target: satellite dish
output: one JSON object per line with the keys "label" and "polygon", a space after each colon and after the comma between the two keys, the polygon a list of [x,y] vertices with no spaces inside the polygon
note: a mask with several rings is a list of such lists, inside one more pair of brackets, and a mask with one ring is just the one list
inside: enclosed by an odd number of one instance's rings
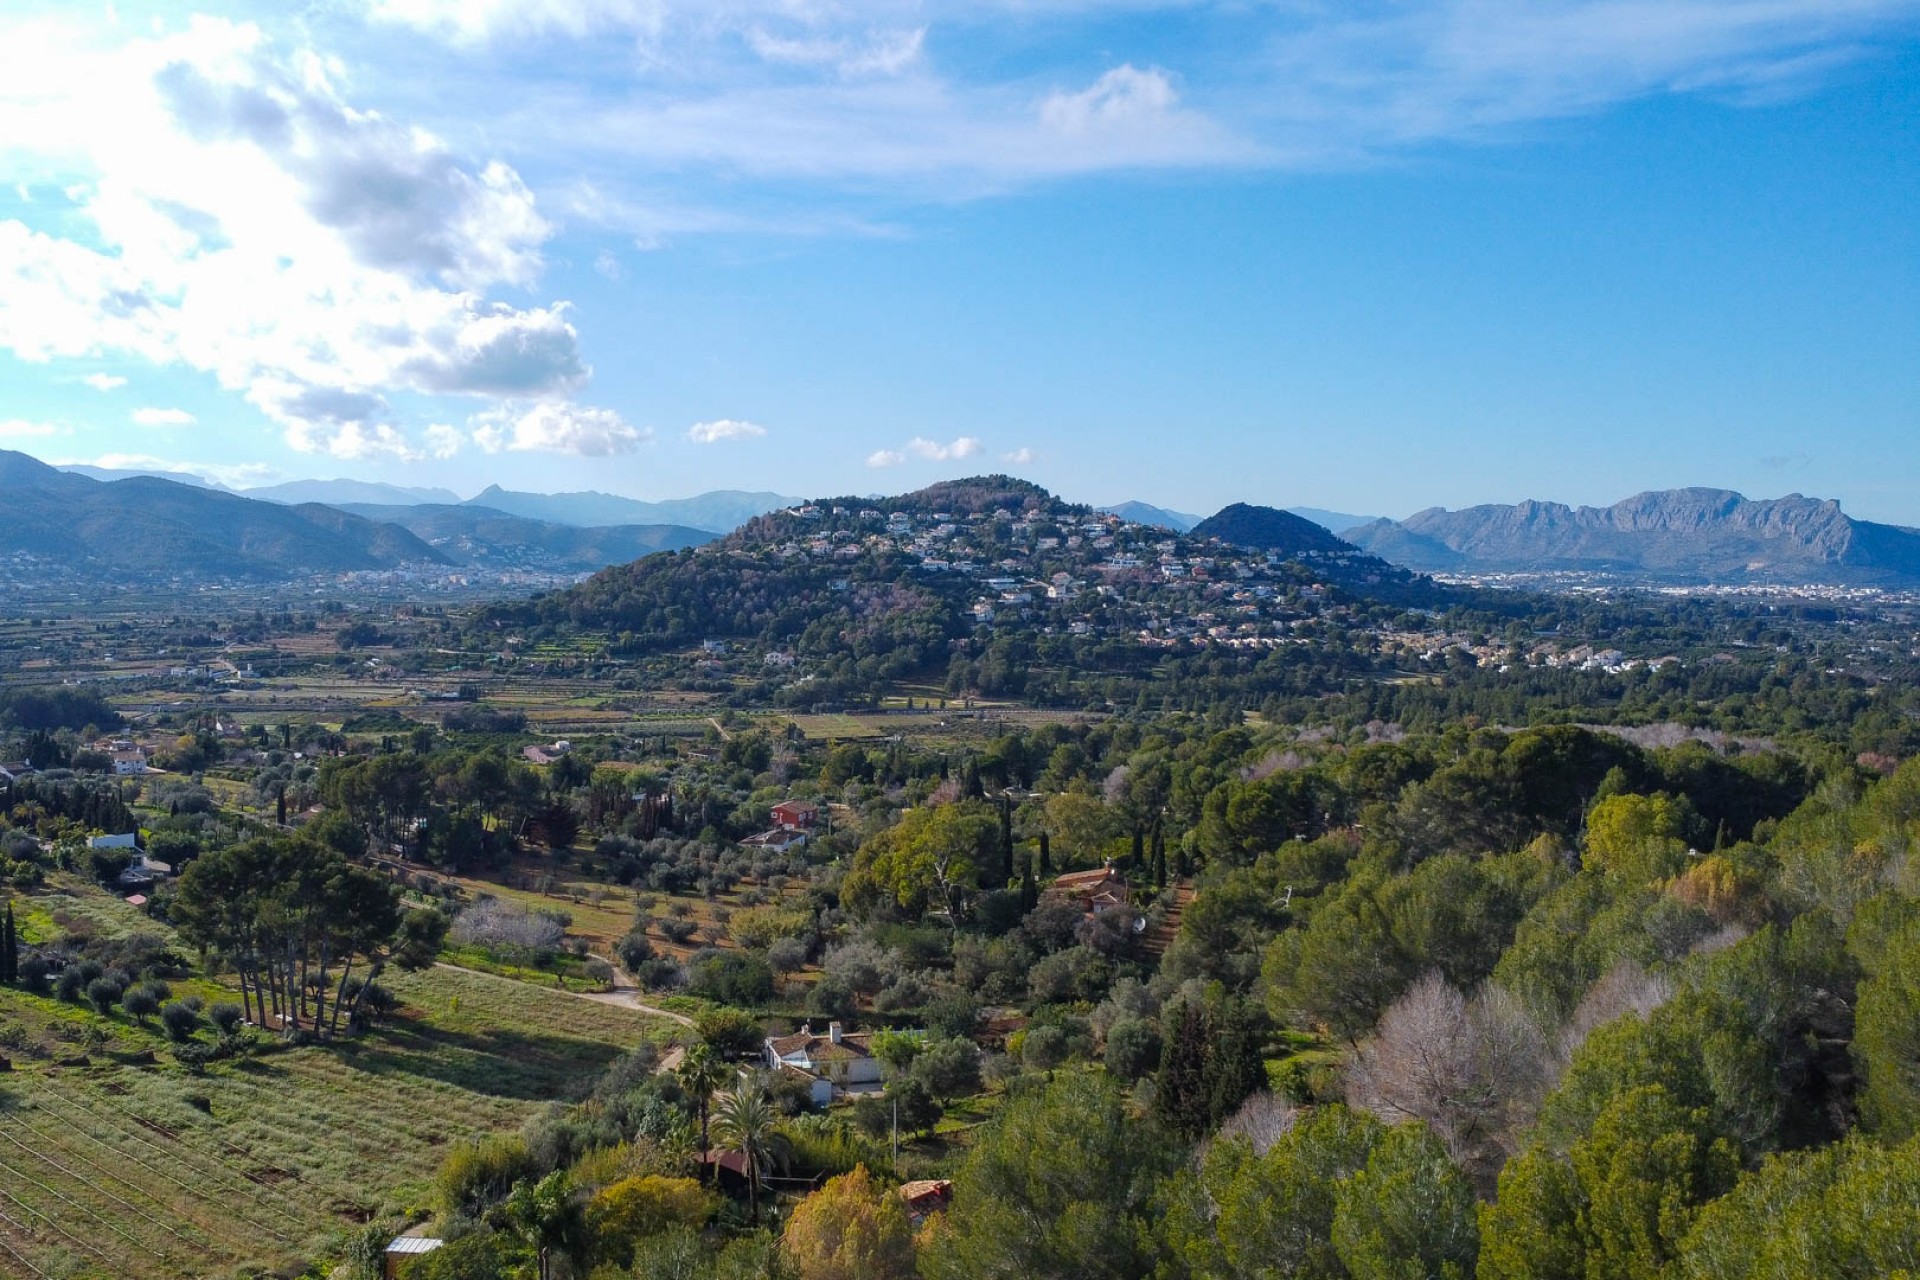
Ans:
{"label": "satellite dish", "polygon": [[1148,926],[1145,917],[1136,917],[1133,922],[1132,930],[1136,934],[1143,934]]}

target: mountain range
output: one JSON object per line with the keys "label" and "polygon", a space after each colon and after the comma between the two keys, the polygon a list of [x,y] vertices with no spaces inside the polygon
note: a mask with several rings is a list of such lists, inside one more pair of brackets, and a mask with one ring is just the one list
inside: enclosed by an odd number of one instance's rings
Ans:
{"label": "mountain range", "polygon": [[714,532],[672,524],[578,526],[531,519],[472,504],[424,504],[404,507],[343,503],[338,509],[372,520],[391,522],[417,535],[450,561],[460,566],[568,572],[591,572],[657,552],[701,545],[714,539]]}
{"label": "mountain range", "polygon": [[582,527],[626,525],[678,525],[715,533],[727,533],[755,517],[798,504],[802,500],[770,492],[714,491],[687,498],[650,502],[594,491],[547,494],[508,491],[496,485],[486,489],[465,504],[527,518]]}
{"label": "mountain range", "polygon": [[446,564],[446,558],[408,530],[319,504],[287,506],[147,475],[105,481],[56,469],[22,453],[0,450],[0,554],[25,553],[71,570],[152,575],[210,576],[267,579],[301,573],[388,569],[409,563]]}
{"label": "mountain range", "polygon": [[299,480],[241,491],[249,498],[291,504],[314,502],[340,507],[352,504],[399,506],[426,504],[457,504],[462,500],[452,491],[440,488],[407,487],[341,478],[330,480]]}
{"label": "mountain range", "polygon": [[1679,584],[1794,584],[1909,586],[1920,584],[1920,530],[1853,519],[1836,502],[1792,494],[1778,499],[1754,500],[1727,489],[1689,488],[1642,493],[1605,508],[1535,501],[1449,510],[1433,507],[1399,521],[1379,520],[1345,531],[1346,540],[1393,563],[1422,572],[1473,573],[1586,573]]}

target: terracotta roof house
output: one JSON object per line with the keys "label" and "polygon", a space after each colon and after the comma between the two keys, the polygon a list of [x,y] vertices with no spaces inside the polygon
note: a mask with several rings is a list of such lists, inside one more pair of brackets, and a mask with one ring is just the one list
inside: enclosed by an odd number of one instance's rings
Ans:
{"label": "terracotta roof house", "polygon": [[771,812],[773,822],[781,828],[791,830],[807,829],[815,825],[819,812],[815,805],[802,801],[789,800],[773,806]]}
{"label": "terracotta roof house", "polygon": [[953,1185],[948,1179],[910,1181],[903,1184],[898,1190],[907,1210],[912,1225],[917,1228],[932,1214],[943,1211],[951,1205]]}
{"label": "terracotta roof house", "polygon": [[810,1093],[816,1105],[827,1105],[840,1093],[878,1091],[882,1079],[881,1064],[871,1051],[872,1033],[845,1033],[840,1022],[831,1022],[825,1035],[814,1034],[808,1024],[792,1035],[767,1037],[764,1054],[771,1069],[796,1072],[812,1081]]}
{"label": "terracotta roof house", "polygon": [[1128,903],[1130,888],[1128,881],[1109,861],[1102,868],[1090,871],[1070,873],[1057,877],[1047,891],[1048,896],[1061,900],[1076,900],[1089,915]]}

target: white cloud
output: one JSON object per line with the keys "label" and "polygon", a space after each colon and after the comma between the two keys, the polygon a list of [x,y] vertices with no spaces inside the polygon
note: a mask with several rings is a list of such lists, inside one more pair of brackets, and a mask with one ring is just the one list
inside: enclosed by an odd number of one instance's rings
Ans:
{"label": "white cloud", "polygon": [[962,436],[947,444],[943,444],[918,437],[910,441],[906,447],[908,451],[919,458],[935,461],[949,461],[967,458],[978,454],[983,446],[978,438]]}
{"label": "white cloud", "polygon": [[590,378],[565,302],[515,306],[485,298],[485,288],[533,284],[550,229],[517,172],[499,161],[468,164],[431,133],[350,104],[337,87],[342,68],[308,49],[282,54],[253,26],[197,17],[182,31],[101,50],[76,31],[49,23],[12,31],[0,44],[0,167],[57,172],[72,205],[54,232],[0,220],[0,348],[30,362],[111,355],[206,371],[282,425],[293,448],[345,457],[422,455],[394,419],[388,396],[404,391],[514,402],[567,395]]}
{"label": "white cloud", "polygon": [[[542,75],[532,86],[535,104],[509,121],[524,148],[553,147],[603,170],[618,160],[640,190],[646,165],[666,175],[695,170],[820,178],[922,178],[934,200],[1051,175],[1130,167],[1328,167],[1429,142],[1480,139],[1514,123],[1562,117],[1655,95],[1706,93],[1736,101],[1815,83],[1902,37],[1916,16],[1915,0],[1411,0],[1247,5],[1241,0],[746,0],[363,0],[374,14],[467,45],[491,42],[493,59],[531,35],[580,40],[611,31],[632,35],[641,73],[620,84],[592,76],[564,85]],[[1116,9],[1177,24],[1184,39],[1159,42],[1111,16]],[[1087,75],[1088,51],[1118,47],[1106,69]],[[1168,66],[1145,65],[1144,50],[1163,55]]]}
{"label": "white cloud", "polygon": [[866,465],[875,468],[891,467],[903,464],[911,458],[940,462],[955,461],[975,456],[983,450],[982,442],[974,437],[962,436],[948,443],[942,443],[921,437],[912,438],[902,449],[882,449],[870,454],[866,460]]}
{"label": "white cloud", "polygon": [[1037,460],[1038,456],[1034,450],[1029,447],[1021,447],[1001,455],[1003,461],[1011,464],[1020,465],[1030,464]]}
{"label": "white cloud", "polygon": [[123,376],[95,373],[85,376],[82,380],[86,385],[100,392],[109,392],[126,385],[128,380]]}
{"label": "white cloud", "polygon": [[1040,116],[1048,127],[1066,135],[1081,135],[1096,131],[1132,129],[1151,124],[1174,109],[1178,96],[1166,74],[1155,68],[1142,70],[1127,63],[1106,72],[1090,87],[1077,93],[1055,92],[1041,103]]}
{"label": "white cloud", "polygon": [[756,25],[746,32],[747,45],[767,62],[813,67],[827,67],[844,77],[897,76],[921,60],[926,32],[925,27],[902,30],[876,30],[859,37],[781,36]]}
{"label": "white cloud", "polygon": [[513,408],[505,408],[476,416],[472,438],[485,452],[538,451],[589,457],[604,457],[633,452],[652,437],[652,431],[633,428],[615,411],[556,402],[544,402]]}
{"label": "white cloud", "polygon": [[92,457],[48,459],[50,466],[88,465],[110,470],[139,471],[194,475],[235,488],[243,488],[273,483],[286,477],[273,468],[262,464],[219,464],[175,461],[145,454],[115,452]]}
{"label": "white cloud", "polygon": [[766,436],[766,428],[749,421],[722,419],[694,424],[687,432],[687,438],[695,443],[710,444],[726,441],[736,441]]}
{"label": "white cloud", "polygon": [[624,277],[624,268],[619,258],[609,251],[602,250],[596,257],[593,264],[595,272],[610,281],[617,282]]}
{"label": "white cloud", "polygon": [[174,427],[190,425],[196,422],[195,416],[190,412],[177,408],[143,407],[135,410],[131,416],[136,424],[149,427]]}
{"label": "white cloud", "polygon": [[49,423],[19,419],[0,419],[0,439],[17,439],[50,437],[61,433],[61,429]]}
{"label": "white cloud", "polygon": [[658,26],[660,5],[649,0],[370,0],[368,8],[375,18],[431,31],[457,43],[476,44],[505,37],[553,34],[580,37],[608,30],[638,30]]}
{"label": "white cloud", "polygon": [[445,424],[435,424],[429,426],[424,433],[428,450],[432,457],[443,460],[450,458],[459,453],[464,443],[464,438],[456,427]]}

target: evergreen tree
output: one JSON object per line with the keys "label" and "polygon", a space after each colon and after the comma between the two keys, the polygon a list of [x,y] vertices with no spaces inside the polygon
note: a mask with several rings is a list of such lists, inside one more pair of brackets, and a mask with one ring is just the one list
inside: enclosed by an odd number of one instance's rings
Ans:
{"label": "evergreen tree", "polygon": [[1144,832],[1136,825],[1132,832],[1131,851],[1124,870],[1129,873],[1145,868]]}
{"label": "evergreen tree", "polygon": [[18,940],[13,906],[11,899],[7,902],[4,919],[0,921],[0,983],[13,986],[18,980]]}
{"label": "evergreen tree", "polygon": [[1170,1127],[1190,1137],[1198,1137],[1206,1131],[1212,1119],[1207,1073],[1208,1047],[1208,1020],[1204,1009],[1198,1002],[1190,1000],[1183,1004],[1178,1018],[1164,1040],[1155,1093],[1155,1109]]}
{"label": "evergreen tree", "polygon": [[1000,851],[1001,855],[999,883],[1003,885],[1011,883],[1013,877],[1015,858],[1010,799],[1003,794],[1000,806]]}
{"label": "evergreen tree", "polygon": [[1038,896],[1038,888],[1033,859],[1029,858],[1024,860],[1020,888],[1020,901],[1023,915],[1032,911],[1037,904]]}
{"label": "evergreen tree", "polygon": [[1050,874],[1052,869],[1050,850],[1050,836],[1044,829],[1039,835],[1039,871],[1042,876]]}
{"label": "evergreen tree", "polygon": [[1260,1034],[1252,1012],[1244,1002],[1235,1000],[1218,1010],[1208,1021],[1207,1052],[1204,1067],[1204,1083],[1210,1120],[1215,1126],[1235,1112],[1246,1098],[1267,1085]]}

